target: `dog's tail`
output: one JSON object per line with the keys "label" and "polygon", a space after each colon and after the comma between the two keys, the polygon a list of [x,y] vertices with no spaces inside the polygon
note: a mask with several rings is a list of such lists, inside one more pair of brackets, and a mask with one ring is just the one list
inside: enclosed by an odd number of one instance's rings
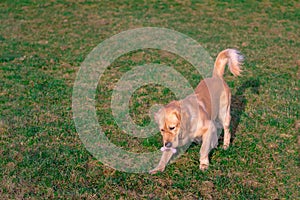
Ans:
{"label": "dog's tail", "polygon": [[229,69],[231,73],[235,76],[239,76],[242,71],[241,68],[242,62],[243,64],[244,59],[243,55],[237,50],[233,49],[225,49],[219,53],[217,57],[214,65],[213,76],[223,77],[224,72],[226,64],[228,64]]}

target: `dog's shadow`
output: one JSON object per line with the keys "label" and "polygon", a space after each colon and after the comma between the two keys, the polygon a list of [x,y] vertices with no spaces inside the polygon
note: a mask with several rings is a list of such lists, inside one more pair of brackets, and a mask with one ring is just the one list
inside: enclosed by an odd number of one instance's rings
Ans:
{"label": "dog's shadow", "polygon": [[234,95],[232,95],[231,106],[231,140],[232,142],[235,138],[238,127],[241,120],[241,117],[245,110],[247,104],[247,100],[245,96],[245,93],[246,89],[250,89],[252,93],[258,95],[259,93],[260,82],[259,79],[255,78],[251,77],[253,78],[250,78],[244,82],[242,84],[240,87],[238,87]]}

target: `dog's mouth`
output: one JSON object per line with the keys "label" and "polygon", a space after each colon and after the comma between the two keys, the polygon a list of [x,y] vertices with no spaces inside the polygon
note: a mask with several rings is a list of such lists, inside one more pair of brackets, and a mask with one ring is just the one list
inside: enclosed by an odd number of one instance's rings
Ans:
{"label": "dog's mouth", "polygon": [[163,146],[163,148],[162,146],[160,150],[163,151],[172,151],[173,155],[174,154],[177,152],[176,148],[171,147],[167,147]]}

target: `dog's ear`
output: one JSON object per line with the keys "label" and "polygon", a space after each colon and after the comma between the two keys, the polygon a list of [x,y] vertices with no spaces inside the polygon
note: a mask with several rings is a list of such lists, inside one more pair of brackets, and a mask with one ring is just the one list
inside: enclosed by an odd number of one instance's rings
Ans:
{"label": "dog's ear", "polygon": [[188,120],[189,116],[188,118],[188,113],[183,110],[181,113],[180,123],[182,123],[180,125],[183,130],[187,131],[188,129]]}
{"label": "dog's ear", "polygon": [[174,113],[179,122],[181,121],[181,115],[180,111],[177,111],[177,109]]}

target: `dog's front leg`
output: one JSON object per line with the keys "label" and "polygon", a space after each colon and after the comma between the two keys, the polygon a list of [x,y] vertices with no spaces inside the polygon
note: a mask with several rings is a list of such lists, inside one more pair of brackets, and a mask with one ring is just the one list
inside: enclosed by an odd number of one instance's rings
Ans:
{"label": "dog's front leg", "polygon": [[200,170],[205,170],[208,168],[209,164],[209,158],[208,158],[210,150],[216,147],[218,143],[217,129],[212,121],[206,121],[205,128],[206,130],[202,137],[202,145],[200,151],[200,167],[199,165]]}
{"label": "dog's front leg", "polygon": [[171,158],[173,154],[174,153],[170,150],[166,150],[168,151],[164,151],[161,158],[159,163],[158,166],[148,172],[151,174],[154,174],[158,172],[159,171],[163,172],[167,164]]}

